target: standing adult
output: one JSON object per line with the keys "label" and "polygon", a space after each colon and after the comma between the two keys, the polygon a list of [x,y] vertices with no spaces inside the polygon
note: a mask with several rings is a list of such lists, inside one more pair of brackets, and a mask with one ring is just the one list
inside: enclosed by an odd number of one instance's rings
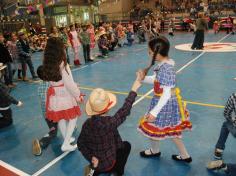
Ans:
{"label": "standing adult", "polygon": [[2,35],[4,34],[0,34],[0,63],[2,63],[7,66],[5,71],[6,71],[5,75],[4,76],[5,84],[10,88],[16,87],[15,86],[14,84],[13,86],[12,77],[12,71],[11,67],[12,59],[8,50],[4,42],[5,40],[4,36]]}
{"label": "standing adult", "polygon": [[196,49],[201,50],[205,47],[203,45],[204,43],[204,31],[208,29],[208,25],[206,19],[205,21],[204,16],[203,14],[199,14],[198,19],[196,21],[196,32],[193,44],[192,43],[191,49]]}

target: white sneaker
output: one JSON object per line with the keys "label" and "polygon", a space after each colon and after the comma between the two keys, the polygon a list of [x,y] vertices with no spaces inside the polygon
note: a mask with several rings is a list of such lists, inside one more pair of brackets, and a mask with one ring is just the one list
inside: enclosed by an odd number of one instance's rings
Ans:
{"label": "white sneaker", "polygon": [[62,145],[61,150],[64,152],[71,152],[76,150],[77,148],[77,144],[73,145]]}

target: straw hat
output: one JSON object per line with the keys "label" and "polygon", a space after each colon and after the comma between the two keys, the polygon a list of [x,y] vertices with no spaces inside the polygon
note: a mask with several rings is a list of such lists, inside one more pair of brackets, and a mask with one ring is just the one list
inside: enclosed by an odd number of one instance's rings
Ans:
{"label": "straw hat", "polygon": [[117,101],[116,97],[115,95],[104,90],[100,88],[96,88],[98,89],[93,90],[91,94],[90,95],[89,99],[86,104],[86,111],[87,115],[91,116],[96,115],[103,114],[110,110],[110,109],[116,105]]}
{"label": "straw hat", "polygon": [[0,71],[6,68],[6,66],[2,63],[0,63]]}

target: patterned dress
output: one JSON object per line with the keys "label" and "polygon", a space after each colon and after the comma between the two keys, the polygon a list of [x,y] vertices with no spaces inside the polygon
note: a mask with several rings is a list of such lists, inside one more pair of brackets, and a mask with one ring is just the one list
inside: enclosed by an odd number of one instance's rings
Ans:
{"label": "patterned dress", "polygon": [[[138,129],[143,135],[154,140],[162,140],[168,138],[181,138],[182,132],[184,130],[193,128],[189,119],[189,115],[187,110],[181,105],[182,101],[178,101],[175,92],[176,80],[176,76],[173,65],[168,63],[161,63],[154,69],[156,76],[154,83],[154,95],[151,101],[150,107],[148,113],[154,108],[155,108],[159,101],[163,90],[163,86],[172,87],[172,93],[171,97],[161,110],[153,123],[146,122],[144,118],[141,119]],[[179,112],[181,107],[184,113],[184,115]],[[186,118],[182,118],[182,114],[185,117]]]}

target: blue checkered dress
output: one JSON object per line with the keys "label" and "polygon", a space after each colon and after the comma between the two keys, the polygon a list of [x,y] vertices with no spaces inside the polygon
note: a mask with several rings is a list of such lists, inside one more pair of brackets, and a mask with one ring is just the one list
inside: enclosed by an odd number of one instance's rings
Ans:
{"label": "blue checkered dress", "polygon": [[[180,124],[181,123],[181,119],[179,111],[179,109],[176,97],[175,95],[172,95],[166,105],[165,105],[157,116],[156,121],[153,123],[159,128],[174,127]],[[174,67],[175,66],[166,63],[159,65],[158,65],[156,69],[155,70],[157,76],[156,77],[157,81],[159,82],[161,86],[166,86],[174,88],[176,83],[176,76],[175,72]],[[152,99],[150,107],[148,112],[150,112],[157,104],[160,98],[159,96],[154,95]]]}
{"label": "blue checkered dress", "polygon": [[43,117],[46,118],[46,99],[47,91],[49,86],[49,82],[42,81],[44,82],[41,82],[38,88],[38,95],[40,99],[41,109]]}

